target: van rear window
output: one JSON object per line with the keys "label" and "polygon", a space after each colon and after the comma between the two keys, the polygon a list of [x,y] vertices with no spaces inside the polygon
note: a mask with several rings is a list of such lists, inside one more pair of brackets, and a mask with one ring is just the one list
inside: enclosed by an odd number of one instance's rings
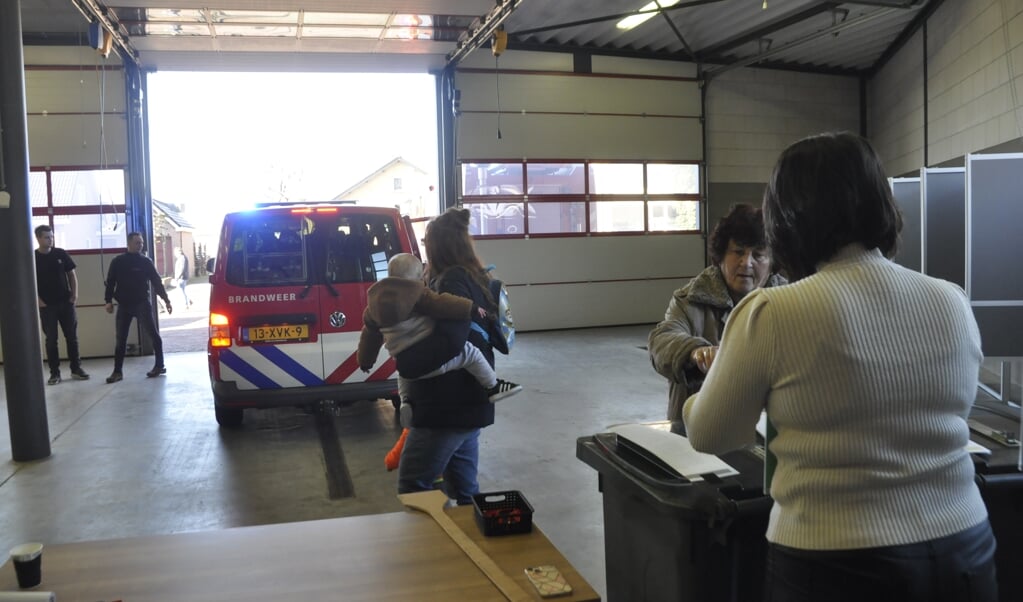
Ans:
{"label": "van rear window", "polygon": [[299,215],[289,214],[256,214],[237,221],[232,231],[225,277],[229,283],[241,286],[328,284],[375,282],[387,275],[387,262],[394,255],[403,251],[398,229],[391,216],[372,214],[321,214]]}

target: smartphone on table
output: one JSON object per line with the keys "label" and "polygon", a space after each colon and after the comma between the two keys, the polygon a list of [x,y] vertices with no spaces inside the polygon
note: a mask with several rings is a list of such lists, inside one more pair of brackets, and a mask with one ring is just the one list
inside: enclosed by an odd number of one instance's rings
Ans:
{"label": "smartphone on table", "polygon": [[541,597],[553,597],[566,595],[570,595],[573,591],[571,587],[557,568],[552,565],[539,565],[525,568],[525,574],[529,580],[537,590]]}

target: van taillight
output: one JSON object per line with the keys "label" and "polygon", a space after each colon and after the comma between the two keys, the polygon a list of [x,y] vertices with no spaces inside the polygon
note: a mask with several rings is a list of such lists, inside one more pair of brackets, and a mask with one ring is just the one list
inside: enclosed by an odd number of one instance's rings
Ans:
{"label": "van taillight", "polygon": [[210,313],[209,324],[209,337],[211,347],[230,347],[231,343],[229,318],[225,315],[216,313]]}
{"label": "van taillight", "polygon": [[337,213],[339,208],[335,207],[320,207],[314,208],[308,207],[292,208],[291,211],[292,214],[310,214],[314,212],[317,213]]}

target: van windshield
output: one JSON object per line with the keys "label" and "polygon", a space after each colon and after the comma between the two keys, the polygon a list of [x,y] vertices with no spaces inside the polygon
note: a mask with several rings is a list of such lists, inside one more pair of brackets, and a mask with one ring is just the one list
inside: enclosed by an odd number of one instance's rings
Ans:
{"label": "van windshield", "polygon": [[331,284],[373,282],[387,276],[387,262],[394,255],[403,251],[398,230],[392,216],[373,214],[352,214],[342,215],[334,213],[299,215],[289,214],[256,214],[239,220],[232,231],[225,277],[230,284],[244,286]]}

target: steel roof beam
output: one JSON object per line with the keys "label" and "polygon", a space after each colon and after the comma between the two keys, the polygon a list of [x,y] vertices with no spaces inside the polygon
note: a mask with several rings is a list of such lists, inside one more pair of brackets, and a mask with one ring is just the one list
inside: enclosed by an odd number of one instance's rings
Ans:
{"label": "steel roof beam", "polygon": [[789,14],[774,20],[759,27],[740,34],[729,39],[702,49],[700,53],[704,60],[712,60],[707,57],[714,57],[733,49],[754,41],[823,13],[832,11],[839,6],[842,2],[824,2],[801,11]]}
{"label": "steel roof beam", "polygon": [[885,50],[875,63],[870,67],[868,71],[870,75],[874,75],[890,61],[894,56],[910,39],[942,4],[945,0],[930,0],[926,7],[924,7],[902,31],[899,35]]}
{"label": "steel roof beam", "polygon": [[705,71],[705,78],[709,80],[726,72],[759,62],[825,36],[837,33],[846,29],[852,28],[890,14],[899,9],[891,8],[885,8],[839,23],[773,49],[763,52]]}
{"label": "steel roof beam", "polygon": [[851,4],[884,7],[907,9],[913,8],[926,2],[928,0],[847,0],[846,4]]}
{"label": "steel roof beam", "polygon": [[693,60],[699,62],[697,57],[669,15],[665,13],[664,9],[660,4],[660,0],[653,0],[660,10],[660,14],[664,19],[682,45],[686,52]]}
{"label": "steel roof beam", "polygon": [[509,36],[522,36],[549,31],[565,29],[573,27],[587,25],[609,21],[615,21],[637,15],[660,12],[664,13],[692,7],[720,2],[724,0],[691,0],[687,2],[683,2],[669,7],[646,10],[637,10],[624,13],[619,13],[585,19],[510,32]]}

